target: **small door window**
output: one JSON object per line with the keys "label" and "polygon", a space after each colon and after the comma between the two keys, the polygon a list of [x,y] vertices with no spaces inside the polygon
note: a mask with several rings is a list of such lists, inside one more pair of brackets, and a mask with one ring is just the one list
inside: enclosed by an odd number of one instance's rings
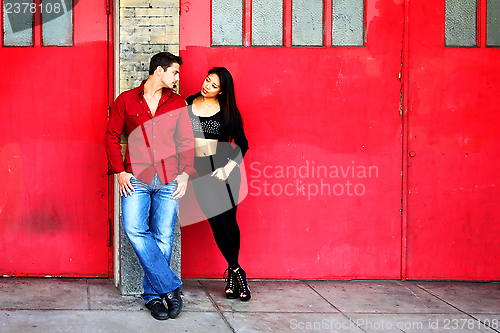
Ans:
{"label": "small door window", "polygon": [[212,45],[226,45],[241,46],[243,43],[242,37],[243,31],[243,25],[242,21],[243,17],[243,1],[223,0],[212,0]]}
{"label": "small door window", "polygon": [[358,0],[344,0],[342,1],[333,1],[333,13],[332,36],[332,45],[341,46],[363,46],[364,30],[364,9],[363,2]]}
{"label": "small door window", "polygon": [[42,13],[42,46],[73,46],[73,21],[72,0],[43,0],[43,2],[45,9]]}
{"label": "small door window", "polygon": [[27,0],[3,0],[3,46],[26,47],[33,46],[33,14],[32,12],[34,3]]}
{"label": "small door window", "polygon": [[500,2],[496,0],[445,0],[445,47],[496,47],[500,46]]}
{"label": "small door window", "polygon": [[292,45],[297,46],[306,46],[310,45],[315,46],[323,46],[323,0],[292,0]]}
{"label": "small door window", "polygon": [[496,0],[487,0],[487,33],[486,46],[490,46],[499,47],[500,45],[500,1]]}
{"label": "small door window", "polygon": [[73,46],[73,0],[44,0],[40,1],[24,0],[3,0],[3,47],[30,47],[34,46],[34,27],[41,23],[42,39],[41,46]]}
{"label": "small door window", "polygon": [[477,29],[476,25],[477,11],[477,5],[476,0],[446,0],[445,13],[445,38],[446,46],[457,47],[472,47],[477,45]]}
{"label": "small door window", "polygon": [[283,46],[283,0],[252,0],[252,46]]}

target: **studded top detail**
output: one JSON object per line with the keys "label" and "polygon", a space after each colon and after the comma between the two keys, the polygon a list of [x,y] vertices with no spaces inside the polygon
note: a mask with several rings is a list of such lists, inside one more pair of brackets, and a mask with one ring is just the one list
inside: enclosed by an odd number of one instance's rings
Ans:
{"label": "studded top detail", "polygon": [[190,112],[190,116],[191,124],[195,138],[218,139],[219,137],[221,122],[221,113],[220,111],[209,117],[197,116]]}

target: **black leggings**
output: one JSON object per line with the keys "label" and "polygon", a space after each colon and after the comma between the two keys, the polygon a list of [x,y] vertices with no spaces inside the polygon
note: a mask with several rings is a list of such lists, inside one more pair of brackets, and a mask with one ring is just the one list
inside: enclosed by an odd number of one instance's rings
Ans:
{"label": "black leggings", "polygon": [[240,245],[240,231],[237,223],[236,216],[239,186],[241,180],[239,169],[235,167],[226,182],[218,180],[210,175],[216,168],[221,167],[225,165],[224,161],[219,159],[215,156],[209,156],[207,157],[195,157],[194,166],[200,177],[200,178],[193,181],[193,185],[196,198],[200,207],[210,224],[216,244],[227,262],[230,268],[235,269],[239,266],[238,260]]}

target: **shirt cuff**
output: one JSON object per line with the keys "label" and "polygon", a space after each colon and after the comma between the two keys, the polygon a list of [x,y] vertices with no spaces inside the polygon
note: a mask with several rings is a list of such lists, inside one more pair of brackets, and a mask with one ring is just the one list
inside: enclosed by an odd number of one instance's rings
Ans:
{"label": "shirt cuff", "polygon": [[125,169],[123,168],[120,170],[115,168],[111,168],[107,171],[107,175],[111,175],[120,173],[121,172],[125,171]]}
{"label": "shirt cuff", "polygon": [[198,175],[196,171],[192,166],[188,165],[186,165],[181,171],[180,173],[186,172],[191,178],[196,178]]}

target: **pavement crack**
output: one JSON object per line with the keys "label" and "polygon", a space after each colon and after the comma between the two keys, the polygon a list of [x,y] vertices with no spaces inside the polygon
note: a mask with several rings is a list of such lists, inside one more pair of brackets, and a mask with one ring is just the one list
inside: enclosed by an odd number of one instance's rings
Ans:
{"label": "pavement crack", "polygon": [[[337,307],[322,295],[314,288],[304,280],[299,280],[304,283],[318,295],[329,304],[337,311],[342,315],[349,320],[350,323],[355,322],[351,318],[344,313]],[[357,328],[363,332],[365,332],[365,333],[367,332],[357,325],[356,326]]]}
{"label": "pavement crack", "polygon": [[397,282],[398,284],[404,288],[409,291],[418,299],[420,299],[420,297],[418,295],[405,285],[399,282]]}
{"label": "pavement crack", "polygon": [[207,296],[213,305],[216,309],[219,314],[230,329],[233,333],[236,333],[236,330],[234,328],[225,316],[221,309],[219,307],[214,300],[208,291],[200,280],[198,280],[198,282],[201,286],[205,292]]}
{"label": "pavement crack", "polygon": [[494,328],[490,325],[486,325],[486,320],[483,321],[470,314],[447,301],[440,297],[432,293],[432,292],[421,286],[417,283],[413,283],[416,287],[420,288],[420,289],[436,298],[455,309],[461,313],[464,314],[469,317],[476,321],[481,323],[484,327],[487,327],[495,332],[500,333],[500,331],[499,330]]}
{"label": "pavement crack", "polygon": [[90,312],[91,308],[91,299],[90,290],[89,281],[90,280],[86,279],[87,293],[87,308]]}

